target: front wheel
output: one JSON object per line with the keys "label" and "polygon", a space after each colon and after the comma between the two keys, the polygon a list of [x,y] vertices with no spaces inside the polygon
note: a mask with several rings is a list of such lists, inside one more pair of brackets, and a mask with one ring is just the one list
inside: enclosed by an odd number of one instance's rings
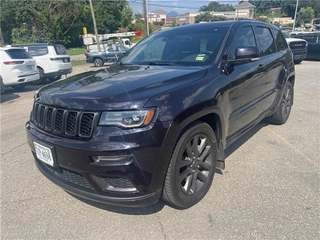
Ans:
{"label": "front wheel", "polygon": [[104,63],[102,59],[100,58],[95,58],[93,64],[94,62],[94,66],[96,67],[100,67],[104,65]]}
{"label": "front wheel", "polygon": [[285,86],[284,89],[283,93],[280,100],[281,102],[276,111],[273,115],[267,118],[267,121],[272,124],[281,125],[285,123],[288,119],[290,114],[292,105],[293,103],[293,99],[294,93],[292,83],[288,81]]}
{"label": "front wheel", "polygon": [[186,129],[178,141],[173,153],[167,172],[163,189],[163,199],[174,206],[181,209],[189,208],[201,200],[206,194],[210,188],[216,168],[217,156],[218,153],[217,140],[212,129],[208,124],[201,122],[196,122]]}

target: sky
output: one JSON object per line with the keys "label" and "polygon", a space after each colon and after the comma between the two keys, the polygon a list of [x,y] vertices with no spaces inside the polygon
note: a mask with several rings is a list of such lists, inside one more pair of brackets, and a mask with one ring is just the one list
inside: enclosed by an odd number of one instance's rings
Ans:
{"label": "sky", "polygon": [[[207,4],[213,0],[147,0],[149,13],[151,11],[153,11],[158,9],[162,9],[168,12],[174,11],[180,13],[193,12],[197,12],[200,8],[200,7],[204,5],[209,5]],[[136,13],[142,13],[143,0],[127,0],[129,4],[132,8],[135,14]],[[238,3],[238,0],[219,0],[217,1],[221,4],[232,4],[234,5]]]}

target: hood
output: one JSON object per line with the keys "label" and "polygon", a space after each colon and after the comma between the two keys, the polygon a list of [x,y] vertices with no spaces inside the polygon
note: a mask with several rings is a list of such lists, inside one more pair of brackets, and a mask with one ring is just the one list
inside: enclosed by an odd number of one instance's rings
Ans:
{"label": "hood", "polygon": [[113,65],[106,69],[98,71],[92,71],[73,76],[66,79],[55,82],[40,89],[35,97],[37,101],[47,105],[64,108],[95,111],[108,110],[133,109],[141,109],[147,101],[152,97],[156,96],[161,93],[199,79],[206,75],[207,69],[199,66],[193,67],[187,66],[152,66],[118,65]]}
{"label": "hood", "polygon": [[306,42],[306,40],[297,38],[286,38],[286,40],[288,43],[295,42]]}

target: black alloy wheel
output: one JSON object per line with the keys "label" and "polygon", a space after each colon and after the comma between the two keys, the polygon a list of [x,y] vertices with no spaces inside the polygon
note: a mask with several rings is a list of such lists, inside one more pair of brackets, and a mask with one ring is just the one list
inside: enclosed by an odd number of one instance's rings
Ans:
{"label": "black alloy wheel", "polygon": [[168,202],[178,208],[187,208],[193,206],[205,196],[211,186],[216,166],[217,156],[217,143],[215,135],[212,129],[208,124],[201,122],[196,122],[184,131],[176,146],[169,165],[163,191],[163,198]]}
{"label": "black alloy wheel", "polygon": [[271,116],[267,118],[268,122],[272,124],[281,125],[285,123],[288,119],[290,114],[293,103],[293,100],[294,92],[292,84],[288,81],[285,86],[280,100],[281,101],[275,113]]}

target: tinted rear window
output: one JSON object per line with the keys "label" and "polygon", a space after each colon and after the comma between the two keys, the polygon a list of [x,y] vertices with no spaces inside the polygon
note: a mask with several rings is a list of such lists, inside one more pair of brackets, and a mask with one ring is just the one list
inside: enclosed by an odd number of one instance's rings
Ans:
{"label": "tinted rear window", "polygon": [[28,49],[29,54],[32,56],[40,56],[48,54],[48,50],[47,46],[29,46]]}
{"label": "tinted rear window", "polygon": [[13,59],[29,59],[32,57],[23,49],[8,49],[10,50],[5,50],[6,53]]}
{"label": "tinted rear window", "polygon": [[57,54],[58,55],[67,55],[68,54],[64,46],[60,45],[55,45],[54,47]]}

